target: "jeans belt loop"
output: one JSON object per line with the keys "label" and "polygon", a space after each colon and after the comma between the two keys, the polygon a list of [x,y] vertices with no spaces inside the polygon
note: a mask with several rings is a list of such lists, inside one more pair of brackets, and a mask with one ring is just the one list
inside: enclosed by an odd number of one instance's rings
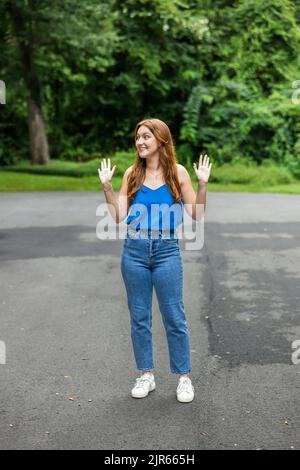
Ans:
{"label": "jeans belt loop", "polygon": [[138,238],[142,235],[147,235],[147,237],[159,236],[157,237],[161,238],[165,234],[169,236],[171,235],[175,235],[176,231],[172,229],[168,230],[160,230],[148,228],[144,228],[137,230],[130,228],[128,228],[128,233],[133,235],[134,238]]}

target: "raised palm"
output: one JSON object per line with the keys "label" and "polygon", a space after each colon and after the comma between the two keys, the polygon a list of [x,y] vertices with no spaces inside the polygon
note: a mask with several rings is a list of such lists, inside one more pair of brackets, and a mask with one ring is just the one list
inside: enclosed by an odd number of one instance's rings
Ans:
{"label": "raised palm", "polygon": [[99,168],[98,171],[99,177],[102,184],[104,184],[110,182],[111,182],[112,177],[116,167],[116,164],[111,170],[111,163],[109,158],[108,157],[107,162],[104,158],[101,162],[101,171]]}
{"label": "raised palm", "polygon": [[209,157],[205,154],[202,162],[202,155],[201,153],[199,160],[199,164],[198,169],[196,163],[193,163],[194,170],[198,181],[201,182],[207,183],[209,178],[212,165],[212,163],[209,164]]}

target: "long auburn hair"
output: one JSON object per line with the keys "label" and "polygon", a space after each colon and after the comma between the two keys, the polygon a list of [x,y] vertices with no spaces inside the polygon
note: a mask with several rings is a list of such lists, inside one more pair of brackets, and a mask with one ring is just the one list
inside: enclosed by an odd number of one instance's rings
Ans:
{"label": "long auburn hair", "polygon": [[[170,191],[174,198],[174,203],[180,202],[181,196],[181,190],[176,165],[177,161],[175,149],[171,133],[167,124],[160,120],[155,118],[146,118],[138,123],[135,128],[135,142],[137,134],[139,128],[144,125],[153,133],[159,144],[163,144],[158,149],[160,162],[163,168],[164,180],[169,187]],[[131,203],[137,190],[141,188],[146,176],[146,159],[140,157],[138,150],[134,164],[128,178],[128,189],[127,194],[129,199],[129,203]]]}

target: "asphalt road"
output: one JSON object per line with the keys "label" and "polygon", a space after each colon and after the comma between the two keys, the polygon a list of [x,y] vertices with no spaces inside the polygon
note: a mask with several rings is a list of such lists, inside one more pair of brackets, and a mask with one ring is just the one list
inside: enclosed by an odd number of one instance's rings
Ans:
{"label": "asphalt road", "polygon": [[191,337],[192,377],[196,394],[193,403],[181,404],[176,399],[177,376],[170,373],[166,338],[155,295],[153,306],[153,324],[156,388],[146,399],[131,399],[130,392],[137,375],[131,345],[128,308],[120,268],[122,241],[99,240],[96,235],[96,207],[104,201],[103,193],[79,192],[44,192],[40,193],[0,193],[0,346],[5,347],[5,363],[0,364],[0,449],[300,449],[300,365],[292,361],[292,342],[300,339],[299,309],[300,294],[300,196],[288,195],[234,193],[208,193],[204,227],[204,246],[196,251],[186,251],[184,241],[180,241],[184,266],[184,303]]}

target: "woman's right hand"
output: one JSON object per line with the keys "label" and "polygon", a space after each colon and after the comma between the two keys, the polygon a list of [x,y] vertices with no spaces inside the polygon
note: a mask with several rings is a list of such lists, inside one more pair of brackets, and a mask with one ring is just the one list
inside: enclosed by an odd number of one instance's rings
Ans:
{"label": "woman's right hand", "polygon": [[99,168],[98,171],[99,177],[102,184],[110,183],[112,179],[112,177],[116,167],[116,164],[111,170],[111,165],[110,160],[108,157],[108,164],[104,158],[101,163],[101,171]]}

